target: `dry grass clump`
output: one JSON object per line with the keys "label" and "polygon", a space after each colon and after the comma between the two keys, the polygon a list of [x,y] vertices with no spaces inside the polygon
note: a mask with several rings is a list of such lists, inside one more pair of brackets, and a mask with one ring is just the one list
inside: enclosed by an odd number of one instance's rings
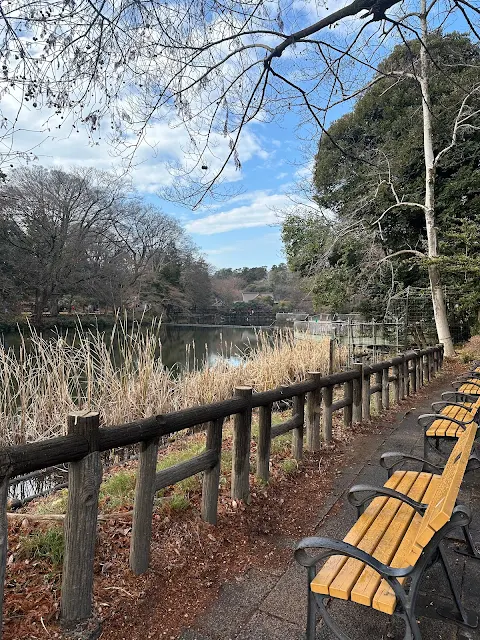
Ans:
{"label": "dry grass clump", "polygon": [[[84,330],[80,325],[72,335],[45,338],[32,328],[29,335],[24,337],[19,351],[0,349],[0,444],[17,444],[64,434],[67,412],[87,408],[100,411],[103,424],[113,425],[158,414],[226,399],[232,396],[235,386],[249,384],[258,392],[304,379],[309,370],[328,372],[328,342],[294,341],[291,333],[278,332],[273,335],[259,332],[257,345],[246,347],[245,353],[236,353],[236,363],[220,357],[214,365],[204,364],[203,368],[173,373],[162,365],[158,321],[146,329],[137,323],[129,327],[119,319],[108,339],[101,331]],[[334,370],[338,367],[341,353],[337,353]]]}
{"label": "dry grass clump", "polygon": [[459,353],[462,361],[466,363],[475,360],[480,360],[480,335],[473,335],[469,340],[462,348]]}

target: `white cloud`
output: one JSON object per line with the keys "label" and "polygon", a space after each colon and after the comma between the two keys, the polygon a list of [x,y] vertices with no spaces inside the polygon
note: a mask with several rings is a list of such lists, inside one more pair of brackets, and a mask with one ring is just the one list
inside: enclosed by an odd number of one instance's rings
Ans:
{"label": "white cloud", "polygon": [[242,206],[235,207],[227,211],[212,214],[192,221],[186,225],[187,232],[203,235],[209,235],[231,231],[237,229],[267,226],[267,225],[278,224],[280,212],[288,209],[293,206],[292,202],[286,194],[272,194],[266,191],[257,191],[250,194],[250,202]]}
{"label": "white cloud", "polygon": [[[18,116],[14,138],[14,147],[17,152],[25,152],[39,164],[67,168],[71,166],[90,166],[101,170],[122,172],[126,166],[125,160],[108,142],[110,130],[108,122],[101,126],[97,138],[90,137],[85,127],[68,116],[63,119],[44,108],[35,108],[24,105]],[[153,193],[171,185],[175,178],[167,165],[182,165],[204,181],[212,177],[218,172],[229,152],[229,140],[222,135],[212,133],[210,150],[204,153],[199,166],[194,169],[198,159],[189,154],[190,138],[183,124],[173,128],[166,119],[153,122],[148,128],[145,138],[140,142],[129,170],[129,176],[135,188],[142,192]],[[263,146],[263,141],[247,126],[238,143],[238,157],[243,164],[255,158],[265,161],[271,155]],[[12,121],[17,117],[18,103],[13,95],[6,95],[2,101],[2,115]],[[222,173],[222,180],[227,183],[236,182],[243,178],[242,170],[237,170],[232,159]],[[202,170],[201,165],[207,166],[208,170]]]}
{"label": "white cloud", "polygon": [[203,253],[204,253],[208,256],[214,256],[231,253],[238,251],[239,247],[239,245],[231,245],[227,246],[223,246],[218,248],[204,250]]}

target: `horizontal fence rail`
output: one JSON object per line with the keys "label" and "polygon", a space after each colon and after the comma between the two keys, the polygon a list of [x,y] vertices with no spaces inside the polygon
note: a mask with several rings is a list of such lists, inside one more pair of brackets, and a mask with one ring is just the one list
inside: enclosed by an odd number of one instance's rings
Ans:
{"label": "horizontal fence rail", "polygon": [[[130,551],[130,568],[137,575],[145,572],[149,567],[154,497],[156,492],[203,471],[201,515],[206,522],[216,525],[224,420],[233,416],[231,497],[238,500],[249,500],[252,411],[258,408],[258,438],[256,450],[256,476],[265,482],[269,479],[271,441],[277,437],[292,431],[292,456],[298,461],[302,460],[304,447],[310,451],[319,451],[322,444],[332,441],[334,412],[343,411],[344,427],[370,419],[372,403],[377,414],[410,395],[433,378],[443,363],[443,346],[438,346],[407,352],[389,360],[369,365],[356,362],[351,370],[325,376],[313,371],[305,381],[254,394],[251,387],[237,387],[232,399],[110,427],[101,427],[98,412],[79,412],[68,415],[68,435],[0,450],[0,596],[2,603],[7,552],[7,505],[8,487],[12,479],[69,462],[67,511],[65,521],[65,558],[63,566],[61,601],[61,620],[65,626],[73,626],[90,618],[93,610],[93,570],[98,510],[98,494],[102,476],[102,452],[137,444],[139,448]],[[189,460],[157,472],[156,468],[160,439],[200,425],[206,430],[205,450]],[[272,412],[276,402],[291,400],[292,416],[280,424],[272,425]]]}

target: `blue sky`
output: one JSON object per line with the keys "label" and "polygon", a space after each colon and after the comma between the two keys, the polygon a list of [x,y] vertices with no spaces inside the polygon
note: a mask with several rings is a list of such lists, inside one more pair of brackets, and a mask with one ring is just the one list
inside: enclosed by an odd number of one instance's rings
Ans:
{"label": "blue sky", "polygon": [[243,163],[236,180],[231,186],[239,193],[224,202],[220,202],[210,207],[193,212],[176,206],[168,202],[157,201],[164,209],[180,218],[193,239],[215,268],[270,265],[285,261],[281,243],[279,222],[282,210],[291,204],[289,196],[300,174],[308,173],[312,155],[304,154],[295,133],[296,124],[294,116],[284,118],[281,124],[275,123],[255,125],[249,129],[258,141],[261,150]]}
{"label": "blue sky", "polygon": [[[308,178],[318,140],[312,137],[300,126],[296,114],[290,113],[270,123],[262,122],[251,124],[243,131],[238,150],[242,168],[237,171],[232,160],[224,174],[228,185],[234,192],[229,198],[192,211],[162,199],[158,195],[161,190],[171,185],[172,177],[165,164],[181,164],[190,139],[183,127],[171,128],[166,118],[161,120],[161,114],[150,127],[135,156],[135,165],[129,175],[133,188],[147,200],[178,219],[213,268],[271,265],[284,261],[280,232],[280,213],[292,204],[289,194],[293,191],[298,180]],[[15,147],[17,151],[35,149],[36,162],[41,165],[62,167],[89,166],[108,171],[121,169],[121,161],[105,141],[106,135],[100,129],[101,137],[94,140],[89,138],[87,131],[68,118],[62,119],[41,108],[34,109],[25,102],[22,106],[15,136]],[[228,152],[228,141],[219,135],[216,141],[216,155],[210,155],[209,168],[213,173]],[[327,9],[306,0],[301,6],[302,26]],[[5,95],[2,99],[2,111],[13,120],[18,110],[18,99],[14,96]],[[344,105],[330,111],[327,124],[345,112],[352,105]],[[453,19],[447,28],[466,28],[460,21]],[[334,6],[343,6],[343,0],[334,0]],[[355,82],[359,78],[354,73],[351,80]],[[296,55],[292,48],[289,53],[294,59]]]}
{"label": "blue sky", "polygon": [[[312,140],[308,150],[305,141],[298,138],[296,115],[289,114],[280,120],[250,125],[240,140],[239,153],[242,169],[237,171],[232,162],[227,171],[227,186],[235,192],[227,200],[214,202],[195,211],[163,199],[157,195],[172,179],[165,166],[165,162],[181,159],[184,133],[178,129],[171,129],[166,122],[155,123],[149,132],[150,138],[140,148],[135,158],[136,165],[129,175],[135,190],[148,201],[179,220],[207,260],[214,268],[271,265],[285,261],[280,237],[279,212],[292,204],[289,194],[299,179],[309,174],[315,147]],[[107,143],[102,140],[90,141],[85,130],[69,127],[68,119],[62,121],[60,131],[54,116],[47,121],[45,112],[24,105],[14,143],[18,150],[35,148],[36,163],[46,166],[63,167],[91,166],[106,171],[118,169],[121,163]],[[3,101],[4,110],[14,112],[16,105],[13,98],[6,96]]]}

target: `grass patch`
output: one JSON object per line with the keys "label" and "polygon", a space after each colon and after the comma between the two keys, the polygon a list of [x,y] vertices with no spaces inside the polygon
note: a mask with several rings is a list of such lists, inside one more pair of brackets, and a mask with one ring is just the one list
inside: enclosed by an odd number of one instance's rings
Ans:
{"label": "grass patch", "polygon": [[99,500],[104,510],[113,511],[122,507],[132,505],[133,502],[136,478],[133,472],[122,471],[115,474],[105,480],[100,487]]}
{"label": "grass patch", "polygon": [[180,463],[185,462],[204,451],[205,447],[204,442],[191,442],[183,449],[169,452],[168,454],[160,458],[157,464],[157,471],[163,470]]}
{"label": "grass patch", "polygon": [[63,489],[58,492],[44,500],[38,503],[34,511],[39,514],[65,514],[67,509],[68,497],[68,489]]}
{"label": "grass patch", "polygon": [[292,433],[287,433],[277,437],[272,440],[271,445],[271,455],[279,455],[283,454],[289,450],[291,446],[292,440]]}
{"label": "grass patch", "polygon": [[280,467],[285,475],[291,475],[295,474],[298,470],[298,465],[297,461],[291,458],[289,459],[281,460]]}
{"label": "grass patch", "polygon": [[180,512],[185,511],[191,507],[191,503],[187,496],[183,493],[173,493],[168,499],[167,504],[170,510],[174,512]]}
{"label": "grass patch", "polygon": [[64,533],[62,527],[55,526],[44,530],[38,530],[32,533],[19,538],[19,545],[20,555],[26,558],[48,560],[55,568],[62,565],[64,554]]}
{"label": "grass patch", "polygon": [[[170,452],[159,460],[157,464],[157,471],[165,470],[170,467],[187,461],[206,450],[204,442],[188,442],[186,447],[180,450]],[[198,491],[201,487],[201,482],[199,474],[197,474],[176,483],[175,488],[181,493],[188,493]]]}

